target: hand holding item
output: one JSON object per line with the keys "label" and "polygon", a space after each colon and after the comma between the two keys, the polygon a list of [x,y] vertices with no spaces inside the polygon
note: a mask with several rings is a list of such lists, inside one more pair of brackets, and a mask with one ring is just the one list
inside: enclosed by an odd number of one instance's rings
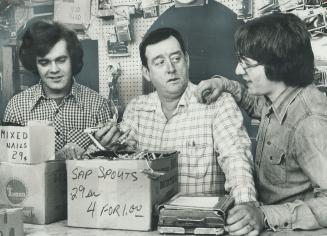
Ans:
{"label": "hand holding item", "polygon": [[226,231],[228,231],[230,235],[245,235],[254,236],[259,234],[264,228],[264,214],[260,208],[249,204],[242,204],[235,206],[229,211],[227,221]]}
{"label": "hand holding item", "polygon": [[101,127],[97,130],[94,132],[94,136],[105,149],[116,150],[117,150],[118,146],[117,140],[124,134],[120,131],[119,126],[116,122],[111,122]]}

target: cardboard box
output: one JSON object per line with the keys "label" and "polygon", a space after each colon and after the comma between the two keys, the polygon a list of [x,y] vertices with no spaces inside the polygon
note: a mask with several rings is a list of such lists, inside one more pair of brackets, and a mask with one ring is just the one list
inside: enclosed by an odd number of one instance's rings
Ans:
{"label": "cardboard box", "polygon": [[40,224],[45,224],[61,220],[66,219],[67,204],[66,169],[64,161],[49,161],[44,163],[38,164],[28,165],[4,162],[0,163],[0,189],[4,191],[0,191],[0,204],[13,207],[23,207],[24,223]]}
{"label": "cardboard box", "polygon": [[5,162],[22,163],[27,164],[40,163],[49,160],[55,159],[55,134],[54,127],[50,126],[40,125],[38,126],[27,126],[23,127],[17,126],[0,126],[0,161]]}
{"label": "cardboard box", "polygon": [[[153,225],[153,209],[155,204],[161,203],[173,196],[178,191],[177,162],[177,152],[162,158],[150,161],[141,160],[70,160],[66,162],[67,166],[68,200],[68,225],[78,227],[120,229],[146,231],[151,230]],[[152,169],[156,173],[161,173],[161,176],[152,177],[144,173]]]}
{"label": "cardboard box", "polygon": [[0,207],[0,235],[3,236],[23,236],[24,234],[23,225],[23,221],[22,210],[21,208],[5,209],[1,209]]}

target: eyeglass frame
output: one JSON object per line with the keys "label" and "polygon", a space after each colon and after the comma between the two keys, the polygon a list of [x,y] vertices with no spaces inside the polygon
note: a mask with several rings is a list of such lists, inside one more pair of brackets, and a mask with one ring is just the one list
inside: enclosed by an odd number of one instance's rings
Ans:
{"label": "eyeglass frame", "polygon": [[[257,63],[253,65],[249,64],[247,64],[241,60],[244,60],[245,56],[242,56],[238,53],[236,53],[236,55],[238,59],[238,64],[240,64],[240,65],[245,72],[247,72],[247,69],[256,67],[263,64],[260,63]],[[246,66],[243,65],[245,64]]]}
{"label": "eyeglass frame", "polygon": [[[240,61],[237,63],[240,64],[240,65],[245,72],[247,72],[248,69],[256,67],[263,64],[259,63],[255,64],[254,65],[243,63]],[[245,66],[243,65],[245,64]]]}

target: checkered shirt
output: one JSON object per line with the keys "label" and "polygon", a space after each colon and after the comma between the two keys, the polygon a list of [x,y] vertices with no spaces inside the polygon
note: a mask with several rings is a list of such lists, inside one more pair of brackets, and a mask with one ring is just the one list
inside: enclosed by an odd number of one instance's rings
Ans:
{"label": "checkered shirt", "polygon": [[243,119],[240,111],[232,97],[228,94],[223,94],[216,102],[209,105],[198,103],[193,93],[195,86],[190,83],[179,102],[178,106],[172,117],[168,121],[161,108],[161,103],[156,92],[147,95],[143,95],[133,99],[128,105],[124,113],[123,122],[120,124],[121,130],[132,129],[130,135],[137,141],[138,148],[151,151],[170,150],[176,150],[180,152],[178,161],[179,175],[179,188],[182,193],[207,193],[226,194],[225,190],[231,193],[237,203],[256,200],[256,192],[252,175],[253,171],[253,159],[250,150],[250,140],[243,126]]}
{"label": "checkered shirt", "polygon": [[82,131],[88,127],[95,126],[100,123],[104,123],[109,121],[113,110],[111,108],[109,101],[101,96],[96,92],[74,81],[71,92],[63,100],[59,107],[54,100],[46,97],[44,93],[41,82],[14,96],[9,102],[5,111],[3,122],[10,122],[19,124],[25,126],[29,120],[45,120],[52,121],[55,127],[55,133],[56,137],[55,146],[56,151],[60,150],[66,144],[71,142],[75,143],[85,149],[90,143],[90,138]]}

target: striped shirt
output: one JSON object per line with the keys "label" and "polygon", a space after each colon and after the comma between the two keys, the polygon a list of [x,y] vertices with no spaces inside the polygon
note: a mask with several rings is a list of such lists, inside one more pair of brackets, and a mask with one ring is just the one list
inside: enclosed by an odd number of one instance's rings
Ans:
{"label": "striped shirt", "polygon": [[55,144],[55,150],[58,151],[66,144],[71,142],[76,144],[85,149],[90,143],[89,137],[83,131],[86,127],[95,126],[100,123],[105,123],[109,121],[112,113],[112,110],[109,101],[101,96],[96,92],[87,87],[74,82],[70,93],[65,97],[59,106],[54,99],[48,98],[45,95],[43,91],[41,82],[14,96],[9,102],[5,111],[3,122],[9,122],[19,124],[25,126],[29,120],[45,120],[50,121],[54,124],[56,137]]}
{"label": "striped shirt", "polygon": [[161,104],[157,92],[135,98],[129,103],[124,113],[123,120],[120,126],[123,131],[130,128],[131,130],[130,136],[136,140],[139,149],[152,151],[173,150],[179,151],[178,165],[179,173],[179,186],[180,192],[187,193],[209,193],[224,194],[229,191],[237,203],[251,201],[256,201],[256,192],[252,175],[253,167],[253,159],[250,150],[250,140],[244,128],[242,115],[238,107],[232,97],[228,94],[224,94],[214,103],[208,105],[198,103],[193,93],[195,85],[189,83],[188,87],[181,98],[175,111],[172,117],[168,121],[161,108]]}

